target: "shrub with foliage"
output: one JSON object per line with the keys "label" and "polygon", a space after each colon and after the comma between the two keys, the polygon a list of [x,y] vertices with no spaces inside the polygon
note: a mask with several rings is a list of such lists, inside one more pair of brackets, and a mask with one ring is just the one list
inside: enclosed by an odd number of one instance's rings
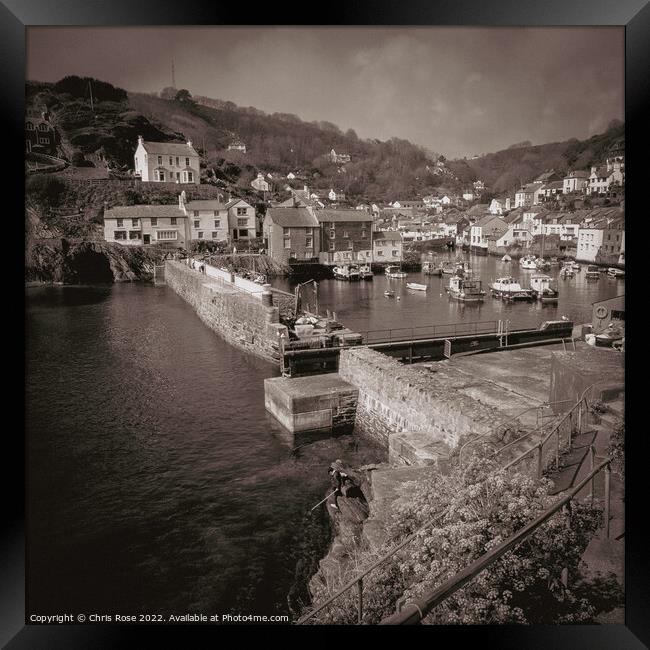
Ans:
{"label": "shrub with foliage", "polygon": [[[485,458],[474,457],[464,470],[440,477],[434,482],[417,481],[408,485],[409,499],[397,501],[388,530],[390,542],[376,554],[358,548],[354,554],[354,569],[320,587],[314,599],[316,605],[399,541],[417,530],[438,513],[445,512],[440,522],[427,528],[412,542],[364,579],[364,622],[374,624],[396,611],[397,604],[420,596],[440,585],[526,525],[558,500],[548,493],[552,483],[546,479],[536,480],[520,474],[510,475]],[[600,524],[601,510],[586,502],[573,504],[570,510],[556,514],[533,534],[486,569],[427,616],[425,622],[438,624],[579,623],[592,621],[598,609],[588,598],[588,583],[580,579],[580,592],[570,586],[578,583],[580,559],[593,533]],[[350,623],[356,620],[356,592],[352,590],[316,616],[315,623]],[[573,579],[567,588],[561,581],[564,567]]]}
{"label": "shrub with foliage", "polygon": [[40,206],[49,207],[58,207],[62,197],[65,192],[67,187],[64,181],[55,176],[44,174],[38,174],[27,178],[26,183],[26,198]]}
{"label": "shrub with foliage", "polygon": [[625,424],[622,420],[614,429],[611,434],[607,454],[613,461],[611,467],[623,480],[625,476],[625,465],[624,461],[625,441]]}

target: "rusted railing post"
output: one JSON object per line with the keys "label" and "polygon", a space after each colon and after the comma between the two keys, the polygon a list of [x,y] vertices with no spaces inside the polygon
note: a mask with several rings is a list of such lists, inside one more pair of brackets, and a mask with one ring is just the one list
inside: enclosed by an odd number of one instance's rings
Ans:
{"label": "rusted railing post", "polygon": [[609,462],[605,468],[605,509],[604,513],[605,521],[605,528],[606,538],[609,539],[610,533],[610,488],[611,470]]}
{"label": "rusted railing post", "polygon": [[542,443],[540,442],[537,447],[537,478],[541,478],[542,476]]}
{"label": "rusted railing post", "polygon": [[358,601],[358,624],[362,624],[363,616],[363,579],[361,578],[357,581]]}

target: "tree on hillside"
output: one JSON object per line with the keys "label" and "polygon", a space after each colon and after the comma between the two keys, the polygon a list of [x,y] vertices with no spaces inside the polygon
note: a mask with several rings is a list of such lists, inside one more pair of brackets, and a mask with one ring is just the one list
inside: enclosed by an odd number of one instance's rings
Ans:
{"label": "tree on hillside", "polygon": [[191,103],[191,104],[195,103],[190,92],[186,89],[180,89],[176,94],[174,100],[183,103]]}
{"label": "tree on hillside", "polygon": [[58,93],[65,93],[78,98],[90,97],[90,91],[92,90],[93,98],[98,101],[112,101],[119,102],[126,101],[128,96],[126,91],[111,84],[91,77],[80,77],[72,75],[63,78],[54,84],[54,90]]}
{"label": "tree on hillside", "polygon": [[160,98],[167,100],[174,100],[178,91],[175,87],[165,87],[160,93]]}

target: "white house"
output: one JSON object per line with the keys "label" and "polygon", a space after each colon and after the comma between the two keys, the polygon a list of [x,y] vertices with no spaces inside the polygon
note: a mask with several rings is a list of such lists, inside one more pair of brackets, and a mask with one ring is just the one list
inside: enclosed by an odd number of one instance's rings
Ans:
{"label": "white house", "polygon": [[475,196],[473,191],[471,190],[465,190],[462,195],[462,198],[466,201],[470,202],[474,200]]}
{"label": "white house", "polygon": [[509,211],[511,207],[511,201],[510,197],[503,199],[493,199],[490,204],[488,210],[490,214],[497,215],[502,215],[505,211]]}
{"label": "white house", "polygon": [[189,139],[187,143],[169,142],[145,142],[142,136],[138,136],[138,144],[134,156],[134,173],[140,177],[143,182],[172,182],[188,184],[200,184],[200,172],[199,155],[193,147]]}
{"label": "white house", "polygon": [[104,238],[107,242],[130,246],[157,245],[166,248],[185,248],[190,236],[186,214],[180,205],[135,205],[131,206],[118,206],[104,210]]}
{"label": "white house", "polygon": [[228,202],[225,207],[228,212],[228,225],[231,239],[234,241],[245,239],[252,239],[256,237],[257,228],[255,211],[254,207],[242,199],[233,199]]}
{"label": "white house", "polygon": [[345,193],[342,191],[335,191],[334,189],[330,189],[330,191],[328,195],[329,200],[334,202],[336,201],[340,201],[345,200]]}
{"label": "white house", "polygon": [[593,166],[588,181],[587,192],[590,194],[606,194],[614,183],[622,187],[625,182],[624,165],[620,159],[616,158],[612,160],[607,160],[606,165],[602,166]]}
{"label": "white house", "polygon": [[489,240],[496,241],[508,230],[508,226],[504,220],[497,216],[493,215],[488,215],[471,225],[470,230],[470,250],[474,252],[482,252],[487,253]]}
{"label": "white house", "polygon": [[185,197],[183,192],[179,198],[179,206],[185,213],[189,221],[189,232],[192,240],[229,241],[229,215],[227,205],[220,200],[196,200],[185,202]]}
{"label": "white house", "polygon": [[578,170],[574,170],[569,172],[567,176],[563,180],[563,193],[566,194],[574,192],[583,192],[588,184],[589,175],[586,171]]}
{"label": "white house", "polygon": [[526,185],[515,192],[515,208],[522,207],[529,207],[533,205],[537,205],[539,202],[539,196],[541,192],[542,182],[536,181]]}
{"label": "white house", "polygon": [[373,234],[373,262],[390,262],[401,261],[402,257],[402,238],[399,232],[395,231],[375,231]]}
{"label": "white house", "polygon": [[496,241],[496,246],[499,247],[518,246],[524,248],[526,248],[530,246],[534,239],[533,234],[527,228],[520,225],[512,224],[508,226],[507,231],[500,236]]}
{"label": "white house", "polygon": [[270,191],[270,185],[265,179],[263,173],[258,173],[256,178],[251,182],[251,186],[258,191],[265,192]]}
{"label": "white house", "polygon": [[242,153],[246,153],[246,144],[239,140],[235,140],[228,145],[228,150],[231,151],[237,151]]}
{"label": "white house", "polygon": [[603,244],[603,240],[605,232],[606,220],[601,220],[584,227],[580,227],[578,231],[578,239],[576,257],[578,260],[594,262]]}

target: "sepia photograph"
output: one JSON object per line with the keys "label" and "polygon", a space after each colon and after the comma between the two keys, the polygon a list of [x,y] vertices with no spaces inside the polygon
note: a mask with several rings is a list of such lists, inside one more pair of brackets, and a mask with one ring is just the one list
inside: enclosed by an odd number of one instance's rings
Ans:
{"label": "sepia photograph", "polygon": [[25,625],[376,626],[624,626],[626,622],[625,380],[626,26],[314,25],[152,25],[28,25],[25,29],[24,129],[25,461]]}

